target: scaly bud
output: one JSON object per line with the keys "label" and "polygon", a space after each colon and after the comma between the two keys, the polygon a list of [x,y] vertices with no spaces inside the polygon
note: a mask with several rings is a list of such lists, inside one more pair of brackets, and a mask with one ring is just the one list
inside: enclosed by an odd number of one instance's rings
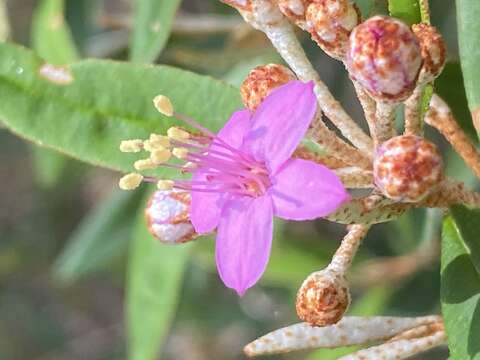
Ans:
{"label": "scaly bud", "polygon": [[376,16],[369,19],[355,28],[350,35],[346,61],[347,68],[352,78],[360,83],[376,100],[384,102],[399,102],[405,100],[412,92],[415,87],[422,62],[419,43],[410,28],[399,20],[385,16]]}
{"label": "scaly bud", "polygon": [[252,111],[255,111],[262,101],[270,94],[272,90],[296,78],[292,71],[284,66],[277,64],[269,64],[267,65],[259,66],[251,70],[250,72],[240,87],[240,91],[244,105]]}
{"label": "scaly bud", "polygon": [[198,236],[195,232],[189,218],[189,210],[191,199],[190,195],[187,191],[171,190],[166,191],[157,191],[153,193],[147,205],[145,212],[149,231],[153,235],[163,243],[172,244],[184,243],[193,240]]}
{"label": "scaly bud", "polygon": [[143,176],[139,174],[135,173],[131,173],[122,177],[119,181],[119,185],[120,189],[125,190],[133,190],[137,188],[143,180]]}
{"label": "scaly bud", "polygon": [[357,26],[360,21],[361,16],[358,8],[348,0],[315,0],[307,7],[306,15],[307,27],[313,38],[324,51],[332,57],[340,60],[344,58],[348,47],[349,36],[352,30]]}
{"label": "scaly bud", "polygon": [[417,38],[419,42],[421,50],[421,54],[423,61],[422,73],[423,81],[428,82],[436,78],[442,72],[446,59],[446,47],[443,38],[434,27],[427,24],[421,23],[412,26],[412,30]]}
{"label": "scaly bud", "polygon": [[394,200],[404,202],[417,202],[421,200],[437,188],[443,179],[443,164],[441,156],[436,145],[420,137],[412,135],[401,135],[393,138],[385,142],[378,148],[374,161],[374,180],[375,184],[382,192],[387,197]]}
{"label": "scaly bud", "polygon": [[350,303],[350,295],[347,283],[344,276],[335,271],[327,269],[313,273],[304,281],[297,294],[296,305],[297,314],[301,320],[306,322],[313,326],[325,326],[334,324],[341,320]]}

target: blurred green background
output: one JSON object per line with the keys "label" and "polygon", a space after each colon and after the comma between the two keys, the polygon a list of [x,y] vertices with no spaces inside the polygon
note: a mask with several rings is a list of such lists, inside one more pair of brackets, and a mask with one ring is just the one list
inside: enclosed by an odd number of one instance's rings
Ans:
{"label": "blurred green background", "polygon": [[[213,359],[243,359],[242,349],[245,344],[268,331],[296,322],[294,303],[296,290],[307,275],[326,264],[345,232],[345,228],[325,221],[278,224],[270,266],[261,283],[240,298],[221,284],[213,265],[213,239],[201,239],[183,253],[186,269],[172,269],[165,263],[163,276],[155,272],[149,282],[161,286],[150,288],[134,288],[156,299],[158,306],[146,308],[143,315],[124,318],[124,309],[129,309],[125,285],[133,272],[129,257],[132,253],[131,240],[142,235],[145,242],[154,242],[144,231],[141,221],[135,230],[137,214],[142,212],[145,190],[128,195],[116,189],[119,174],[86,165],[47,150],[40,150],[0,127],[0,359],[127,359],[127,334],[135,333],[137,344],[129,357],[142,360],[151,358],[200,360]],[[375,226],[362,247],[350,276],[354,301],[349,313],[366,315],[381,314],[412,316],[439,312],[439,228],[441,212],[417,210],[392,223]],[[184,0],[174,18],[171,37],[155,62],[172,65],[222,79],[238,86],[251,68],[260,64],[280,61],[264,36],[245,25],[235,11],[215,0]],[[12,0],[0,3],[0,25],[5,25],[3,9],[10,25],[10,40],[35,49],[46,58],[45,49],[57,49],[60,63],[87,57],[127,60],[133,19],[131,3],[125,0],[68,0],[65,4],[65,17],[75,47],[66,49],[64,39],[45,45],[41,35],[45,2],[30,0]],[[454,1],[431,0],[432,24],[438,27],[448,43],[448,64],[445,72],[437,82],[437,91],[447,99],[462,122],[469,122],[458,59]],[[356,119],[362,119],[361,111],[342,65],[327,57],[305,34],[299,33],[309,56],[332,91]],[[442,146],[449,174],[475,185],[472,175],[463,163],[432,130],[428,135]],[[269,357],[273,359],[334,359],[349,350],[324,350]],[[420,355],[417,359],[444,359],[448,357],[446,347]],[[373,9],[359,1],[364,13],[385,11],[385,3],[377,0]],[[173,273],[176,284],[166,290],[160,285]],[[149,325],[159,321],[152,333]],[[140,257],[133,260],[135,264],[143,262]],[[158,346],[160,355],[152,356]]]}

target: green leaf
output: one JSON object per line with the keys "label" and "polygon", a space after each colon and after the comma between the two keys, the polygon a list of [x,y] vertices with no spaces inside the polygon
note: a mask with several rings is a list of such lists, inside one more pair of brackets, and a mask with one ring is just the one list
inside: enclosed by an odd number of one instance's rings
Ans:
{"label": "green leaf", "polygon": [[[64,0],[43,0],[37,7],[33,15],[32,38],[33,47],[37,53],[51,63],[60,65],[73,62],[78,56],[69,28],[64,19]],[[68,161],[66,157],[48,149],[42,149],[38,147],[32,147],[34,170],[36,179],[41,186],[50,187],[56,184],[60,179]]]}
{"label": "green leaf", "polygon": [[33,16],[32,33],[32,43],[35,50],[39,55],[51,63],[57,65],[62,65],[70,63],[76,60],[78,56],[70,31],[64,17],[64,0],[43,0],[37,7]]}
{"label": "green leaf", "polygon": [[388,5],[390,15],[399,19],[410,25],[422,22],[421,21],[420,7],[418,1],[418,0],[388,0]]}
{"label": "green leaf", "polygon": [[181,0],[170,0],[166,1],[150,0],[135,0],[135,11],[133,35],[132,40],[130,58],[132,61],[148,63],[153,62],[158,56],[166,44],[170,34],[172,24],[176,13],[180,4]]}
{"label": "green leaf", "polygon": [[56,279],[65,284],[74,282],[95,272],[106,268],[123,257],[128,247],[135,221],[134,214],[143,198],[142,191],[129,192],[115,191],[111,197],[100,203],[97,207],[90,211],[74,231],[55,263],[53,271]]}
{"label": "green leaf", "polygon": [[148,232],[143,213],[139,212],[129,261],[127,285],[127,320],[129,355],[129,360],[152,360],[157,358],[157,354],[173,319],[178,302],[185,268],[190,254],[191,244],[175,245],[171,246],[162,244],[155,240]]}
{"label": "green leaf", "polygon": [[480,209],[470,209],[462,205],[455,205],[450,208],[451,214],[456,224],[462,238],[467,248],[474,266],[480,275],[480,237],[479,239],[480,231]]}
{"label": "green leaf", "polygon": [[478,112],[478,119],[480,122],[480,73],[477,68],[480,62],[480,1],[476,0],[456,0],[457,16],[458,36],[461,64],[464,77],[465,88],[470,109],[474,113]]}
{"label": "green leaf", "polygon": [[[441,285],[441,293],[442,311],[448,336],[448,343],[452,359],[459,360],[480,359],[480,311],[480,274],[476,269],[473,263],[473,258],[466,244],[477,240],[480,228],[480,219],[476,213],[474,223],[469,223],[473,218],[469,216],[464,218],[458,210],[454,210],[455,218],[461,219],[457,224],[452,217],[448,217],[444,220],[442,238]],[[475,238],[465,239],[472,234],[473,226],[477,227]],[[471,228],[464,228],[468,221]]]}
{"label": "green leaf", "polygon": [[2,101],[0,116],[13,132],[25,138],[95,165],[130,172],[132,162],[139,157],[134,154],[123,154],[117,149],[121,140],[131,138],[147,138],[150,132],[163,133],[171,126],[180,123],[174,119],[162,116],[153,108],[152,99],[161,92],[172,99],[177,111],[198,119],[203,125],[213,130],[218,130],[234,110],[241,107],[239,90],[208,77],[166,66],[150,66],[99,60],[88,60],[73,64],[68,70],[74,79],[68,83],[58,83],[39,74],[45,62],[31,52],[21,47],[8,44],[0,44],[0,97]]}
{"label": "green leaf", "polygon": [[470,114],[468,110],[468,104],[465,91],[463,84],[464,82],[461,68],[459,62],[447,63],[441,74],[435,81],[435,90],[449,105],[454,115],[462,128],[474,141],[478,142],[478,139],[475,128],[473,126]]}

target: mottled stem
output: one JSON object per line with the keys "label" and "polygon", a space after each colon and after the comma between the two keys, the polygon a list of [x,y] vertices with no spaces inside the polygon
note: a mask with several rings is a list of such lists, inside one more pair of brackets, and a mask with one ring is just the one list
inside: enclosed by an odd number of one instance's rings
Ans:
{"label": "mottled stem", "polygon": [[340,274],[345,274],[350,266],[357,251],[362,241],[365,237],[370,229],[370,225],[354,224],[356,225],[351,225],[346,236],[342,240],[341,244],[335,253],[329,265],[328,264],[328,269]]}
{"label": "mottled stem", "polygon": [[422,109],[423,96],[426,84],[422,83],[423,84],[418,84],[413,93],[405,102],[405,126],[404,135],[417,135],[421,136],[423,131],[421,115]]}
{"label": "mottled stem", "polygon": [[344,186],[351,189],[358,188],[373,188],[373,172],[355,167],[345,167],[334,170],[335,174],[340,178]]}
{"label": "mottled stem", "polygon": [[374,143],[375,147],[378,147],[382,143],[396,135],[395,124],[395,111],[397,104],[386,103],[382,102],[377,102],[376,111],[376,118],[374,130],[372,136]]}
{"label": "mottled stem", "polygon": [[359,83],[352,79],[353,84],[358,98],[363,109],[366,120],[369,127],[370,134],[373,138],[375,132],[376,116],[376,104],[375,100],[370,97],[370,96]]}
{"label": "mottled stem", "polygon": [[325,114],[340,131],[344,137],[365,154],[371,155],[372,146],[371,140],[346,112],[324,84],[308,59],[295,34],[292,25],[285,19],[276,6],[269,0],[253,0],[253,10],[251,13],[241,12],[246,21],[251,23],[255,28],[265,33],[279,53],[301,81],[309,81],[313,80],[315,84],[315,91],[320,108]]}
{"label": "mottled stem", "polygon": [[426,115],[425,121],[431,126],[434,127],[446,138],[456,151],[473,171],[478,178],[480,178],[480,154],[472,142],[460,127],[457,122],[447,104],[437,95],[433,95],[430,104],[430,108]]}

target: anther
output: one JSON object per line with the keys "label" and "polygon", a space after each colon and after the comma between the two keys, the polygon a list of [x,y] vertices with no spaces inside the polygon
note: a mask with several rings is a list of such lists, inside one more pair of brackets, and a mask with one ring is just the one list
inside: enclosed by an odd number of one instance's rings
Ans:
{"label": "anther", "polygon": [[139,186],[143,179],[143,176],[137,173],[129,173],[121,178],[119,181],[119,187],[123,190],[133,190]]}
{"label": "anther", "polygon": [[144,159],[138,160],[134,163],[134,168],[139,171],[145,170],[152,169],[156,167],[156,165],[149,157],[148,159]]}
{"label": "anther", "polygon": [[162,147],[166,148],[170,147],[170,141],[168,137],[163,135],[160,135],[152,133],[149,138],[150,145],[154,148],[157,148]]}
{"label": "anther", "polygon": [[173,111],[173,106],[169,98],[163,95],[159,95],[154,98],[153,102],[156,109],[162,114],[170,118],[173,114],[174,110]]}
{"label": "anther", "polygon": [[131,140],[127,140],[121,141],[120,146],[120,148],[119,146],[121,152],[130,153],[134,153],[139,152],[142,150],[143,146],[143,141],[140,139],[135,139]]}
{"label": "anther", "polygon": [[170,190],[173,188],[174,182],[171,180],[159,180],[157,183],[157,188],[160,190]]}
{"label": "anther", "polygon": [[171,155],[171,153],[169,150],[165,149],[158,149],[152,151],[150,159],[154,164],[161,164],[166,162],[170,159]]}
{"label": "anther", "polygon": [[174,156],[179,159],[186,159],[186,158],[188,155],[188,151],[186,148],[182,147],[177,147],[179,148],[174,148],[172,151],[173,156]]}
{"label": "anther", "polygon": [[186,131],[176,127],[172,127],[168,129],[167,134],[169,138],[175,140],[180,141],[184,141],[189,139],[190,138],[190,134]]}

